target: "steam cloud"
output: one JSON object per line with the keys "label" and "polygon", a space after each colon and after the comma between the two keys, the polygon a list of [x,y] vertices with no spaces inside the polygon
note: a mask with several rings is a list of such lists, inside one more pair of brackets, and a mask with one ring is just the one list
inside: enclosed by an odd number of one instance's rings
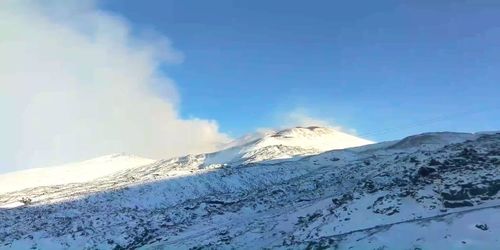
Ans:
{"label": "steam cloud", "polygon": [[279,117],[280,121],[284,121],[284,128],[298,126],[315,126],[328,127],[353,135],[357,134],[356,130],[352,128],[348,128],[337,125],[336,123],[328,119],[319,118],[315,116],[312,116],[308,110],[304,108],[299,107],[292,110]]}
{"label": "steam cloud", "polygon": [[[225,134],[219,132],[217,122],[209,120],[180,118],[177,110],[178,98],[173,82],[158,69],[162,64],[180,62],[183,56],[173,49],[165,37],[148,34],[140,36],[131,33],[130,27],[122,18],[98,9],[93,1],[56,1],[37,1],[7,0],[0,3],[0,173],[22,168],[37,167],[84,159],[116,152],[128,152],[152,158],[161,158],[190,153],[195,153],[214,150],[229,139]],[[161,97],[157,94],[161,90]]]}

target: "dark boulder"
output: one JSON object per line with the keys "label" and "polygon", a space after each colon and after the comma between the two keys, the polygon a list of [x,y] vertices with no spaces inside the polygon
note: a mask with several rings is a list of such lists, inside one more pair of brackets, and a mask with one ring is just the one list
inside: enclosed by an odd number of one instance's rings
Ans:
{"label": "dark boulder", "polygon": [[481,230],[486,231],[488,230],[488,225],[486,224],[476,224],[475,227]]}
{"label": "dark boulder", "polygon": [[429,166],[438,166],[442,164],[442,163],[437,160],[433,159],[431,159],[430,163],[429,161]]}
{"label": "dark boulder", "polygon": [[443,204],[445,208],[451,208],[466,207],[470,207],[475,205],[469,201],[463,201],[455,202],[445,201]]}
{"label": "dark boulder", "polygon": [[418,169],[418,175],[422,177],[426,177],[435,172],[436,172],[436,169],[429,167],[427,167],[423,166]]}

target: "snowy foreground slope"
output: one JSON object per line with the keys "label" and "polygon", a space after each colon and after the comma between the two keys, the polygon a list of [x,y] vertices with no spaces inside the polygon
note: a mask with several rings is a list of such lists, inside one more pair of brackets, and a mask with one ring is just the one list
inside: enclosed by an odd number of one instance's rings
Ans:
{"label": "snowy foreground slope", "polygon": [[[221,152],[226,157],[216,158],[217,154],[194,155],[156,162],[143,166],[129,169],[84,183],[76,183],[27,189],[0,195],[0,206],[23,200],[26,205],[12,208],[0,208],[0,249],[136,249],[242,248],[246,249],[265,248],[288,249],[497,249],[500,244],[500,134],[428,133],[396,141],[318,153],[311,151],[322,149],[311,147],[301,148],[300,144],[292,145],[277,144],[257,146],[261,139],[252,140]],[[298,134],[307,133],[319,128],[298,128]],[[283,137],[292,140],[295,135]]]}

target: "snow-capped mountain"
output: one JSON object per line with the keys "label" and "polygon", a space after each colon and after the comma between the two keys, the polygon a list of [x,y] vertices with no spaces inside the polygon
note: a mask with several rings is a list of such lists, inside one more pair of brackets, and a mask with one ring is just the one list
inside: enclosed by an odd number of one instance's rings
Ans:
{"label": "snow-capped mountain", "polygon": [[267,131],[262,133],[246,136],[238,140],[233,141],[223,150],[210,154],[206,155],[205,164],[243,163],[260,162],[269,160],[286,159],[301,156],[316,154],[330,150],[354,147],[370,144],[373,142],[340,131],[332,128],[310,126],[312,127],[298,127],[276,131]]}
{"label": "snow-capped mountain", "polygon": [[0,175],[0,194],[11,192],[28,188],[58,185],[87,182],[116,172],[131,168],[149,164],[156,160],[120,153],[116,154],[108,155],[85,161],[76,163],[72,163],[59,166],[31,169],[13,172]]}
{"label": "snow-capped mountain", "polygon": [[[131,168],[87,182],[32,188],[0,195],[0,206],[20,201],[24,206],[0,209],[0,249],[134,249],[263,248],[292,249],[417,249],[495,249],[500,243],[500,133],[476,134],[454,133],[430,133],[408,137],[402,140],[336,150],[316,141],[316,135],[309,137],[309,127],[268,134],[240,143],[235,143],[223,151],[159,161],[143,166]],[[304,144],[283,143],[297,140],[294,136],[300,137]],[[277,154],[263,148],[278,147]],[[312,132],[326,131],[331,134],[328,129],[314,128]],[[215,158],[230,151],[230,157]],[[289,150],[298,146],[297,153]]]}
{"label": "snow-capped mountain", "polygon": [[[251,134],[233,141],[225,146],[223,150],[208,154],[192,155],[180,158],[175,158],[174,161],[182,161],[188,159],[197,159],[198,167],[202,165],[214,167],[231,163],[246,163],[289,158],[321,153],[330,150],[365,145],[373,142],[341,132],[332,128],[312,127],[297,127],[295,128]],[[28,188],[86,182],[121,171],[151,164],[156,160],[123,153],[118,153],[104,156],[81,162],[67,164],[59,166],[31,169],[8,173],[0,175],[0,194],[16,191]]]}

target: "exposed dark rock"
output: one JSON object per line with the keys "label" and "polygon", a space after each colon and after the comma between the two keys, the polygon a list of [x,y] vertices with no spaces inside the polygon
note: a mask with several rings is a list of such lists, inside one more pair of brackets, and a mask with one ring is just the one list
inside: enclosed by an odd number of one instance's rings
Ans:
{"label": "exposed dark rock", "polygon": [[437,160],[433,159],[431,159],[428,165],[431,166],[439,166],[443,164]]}
{"label": "exposed dark rock", "polygon": [[24,204],[24,205],[28,205],[32,204],[32,199],[28,197],[22,197],[20,200],[20,202]]}
{"label": "exposed dark rock", "polygon": [[475,206],[469,201],[460,201],[454,202],[446,201],[443,203],[444,207],[449,208],[467,207]]}
{"label": "exposed dark rock", "polygon": [[475,227],[481,230],[486,231],[489,229],[487,224],[476,224]]}
{"label": "exposed dark rock", "polygon": [[366,189],[368,193],[373,193],[377,191],[377,189],[374,182],[372,180],[368,180],[363,183],[363,188],[365,188]]}
{"label": "exposed dark rock", "polygon": [[416,157],[410,157],[409,162],[413,163],[418,164],[420,163],[419,159],[418,161]]}
{"label": "exposed dark rock", "polygon": [[436,172],[436,169],[429,167],[427,167],[423,166],[418,169],[418,175],[422,177],[426,177],[435,172]]}
{"label": "exposed dark rock", "polygon": [[353,200],[353,198],[352,194],[345,194],[338,198],[332,198],[332,202],[337,206],[340,206],[345,204]]}
{"label": "exposed dark rock", "polygon": [[448,193],[444,192],[440,193],[444,200],[453,201],[458,201],[463,200],[470,199],[469,193],[464,189],[460,189],[462,190],[450,192]]}
{"label": "exposed dark rock", "polygon": [[481,156],[480,155],[475,149],[471,148],[465,148],[457,155],[459,156],[468,159],[472,161],[485,161],[485,158]]}

